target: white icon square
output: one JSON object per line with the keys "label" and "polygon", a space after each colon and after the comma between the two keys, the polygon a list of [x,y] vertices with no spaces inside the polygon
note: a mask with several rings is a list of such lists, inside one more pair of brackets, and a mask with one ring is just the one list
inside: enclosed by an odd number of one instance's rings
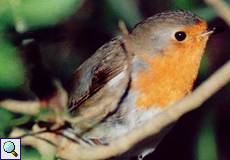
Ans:
{"label": "white icon square", "polygon": [[10,160],[8,159],[12,160],[16,159],[21,160],[21,139],[19,138],[0,138],[1,142],[0,159],[1,160]]}

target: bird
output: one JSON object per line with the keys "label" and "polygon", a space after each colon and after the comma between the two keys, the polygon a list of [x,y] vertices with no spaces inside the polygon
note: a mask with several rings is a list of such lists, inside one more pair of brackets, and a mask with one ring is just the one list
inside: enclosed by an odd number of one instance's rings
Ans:
{"label": "bird", "polygon": [[[200,64],[205,49],[206,43],[212,33],[214,33],[216,28],[209,28],[206,21],[197,15],[188,11],[182,10],[175,10],[171,11],[166,11],[158,13],[135,25],[128,34],[127,36],[121,35],[112,39],[101,47],[88,59],[79,67],[70,79],[68,86],[68,111],[74,116],[80,116],[92,111],[97,111],[96,105],[101,103],[109,97],[113,97],[119,87],[128,75],[127,66],[128,68],[127,53],[124,46],[131,45],[131,68],[129,81],[125,86],[120,97],[116,97],[110,104],[105,107],[105,110],[96,117],[92,117],[89,121],[95,121],[99,123],[91,128],[87,122],[80,124],[71,124],[75,132],[81,134],[82,138],[87,141],[91,141],[95,145],[100,144],[105,145],[118,138],[126,134],[133,129],[143,124],[157,115],[162,113],[166,109],[180,100],[191,92],[195,81],[197,77]],[[137,156],[142,159],[150,153],[153,152],[165,135],[169,132],[173,125],[172,124],[162,130],[158,135],[154,135],[144,142],[141,142],[129,152],[124,154],[124,157],[129,157]]]}

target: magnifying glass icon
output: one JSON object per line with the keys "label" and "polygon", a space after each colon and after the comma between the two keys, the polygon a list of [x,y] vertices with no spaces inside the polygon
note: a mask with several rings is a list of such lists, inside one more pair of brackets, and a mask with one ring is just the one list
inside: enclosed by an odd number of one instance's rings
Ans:
{"label": "magnifying glass icon", "polygon": [[9,141],[8,141],[4,143],[3,147],[4,151],[8,153],[12,153],[16,158],[18,155],[15,151],[15,146],[13,142]]}

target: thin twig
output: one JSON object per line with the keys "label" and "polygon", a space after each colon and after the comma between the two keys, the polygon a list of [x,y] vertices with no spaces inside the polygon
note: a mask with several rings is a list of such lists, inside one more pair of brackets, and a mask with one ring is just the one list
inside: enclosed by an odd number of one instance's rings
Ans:
{"label": "thin twig", "polygon": [[[0,102],[0,107],[4,108],[10,111],[17,113],[21,113],[35,116],[38,115],[41,107],[41,101],[35,101],[37,100],[31,101],[21,101],[9,99]],[[57,88],[57,90],[53,97],[50,98],[48,104],[46,105],[50,106],[48,107],[54,109],[58,114],[62,114],[60,113],[66,108],[67,98],[67,93],[61,85],[59,81],[54,81],[55,85]]]}
{"label": "thin twig", "polygon": [[37,115],[39,113],[40,103],[39,101],[26,101],[10,100],[5,100],[1,102],[0,103],[0,107],[1,107],[13,112],[26,114],[33,115]]}

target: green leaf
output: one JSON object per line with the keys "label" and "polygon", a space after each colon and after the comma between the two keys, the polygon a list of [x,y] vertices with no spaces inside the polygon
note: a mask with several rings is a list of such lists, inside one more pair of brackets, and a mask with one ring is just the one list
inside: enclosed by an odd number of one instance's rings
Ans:
{"label": "green leaf", "polygon": [[10,5],[9,1],[5,0],[1,0],[0,3],[0,30],[4,29],[8,26],[13,24],[14,21],[12,11],[10,7]]}
{"label": "green leaf", "polygon": [[1,138],[5,137],[5,133],[7,129],[11,127],[9,124],[10,122],[13,118],[13,114],[10,112],[4,109],[0,108],[0,123],[1,121],[0,126],[0,136]]}
{"label": "green leaf", "polygon": [[20,88],[22,84],[23,84],[25,80],[25,76],[24,73],[25,73],[23,64],[20,58],[16,48],[8,43],[0,40],[0,90],[11,90]]}
{"label": "green leaf", "polygon": [[26,147],[22,146],[21,149],[21,156],[23,157],[20,157],[24,160],[41,160],[41,156],[37,150],[31,147],[26,146],[28,147]]}
{"label": "green leaf", "polygon": [[26,23],[29,27],[37,27],[51,25],[57,24],[58,22],[67,18],[76,10],[77,10],[80,5],[81,3],[82,5],[83,0],[33,0],[24,0],[15,8],[16,16],[18,15],[19,17],[23,18]]}
{"label": "green leaf", "polygon": [[83,2],[85,0],[19,0],[13,1],[4,0],[0,1],[0,29],[8,27],[10,25],[16,25],[16,28],[22,25],[25,29],[21,31],[26,31],[27,29],[40,27],[45,26],[54,25],[61,21],[62,20],[64,20],[69,17],[72,13],[78,9]]}
{"label": "green leaf", "polygon": [[9,123],[9,125],[13,126],[11,127],[21,125],[26,123],[30,121],[31,120],[31,116],[29,115],[23,115],[22,117],[15,119],[11,120]]}

